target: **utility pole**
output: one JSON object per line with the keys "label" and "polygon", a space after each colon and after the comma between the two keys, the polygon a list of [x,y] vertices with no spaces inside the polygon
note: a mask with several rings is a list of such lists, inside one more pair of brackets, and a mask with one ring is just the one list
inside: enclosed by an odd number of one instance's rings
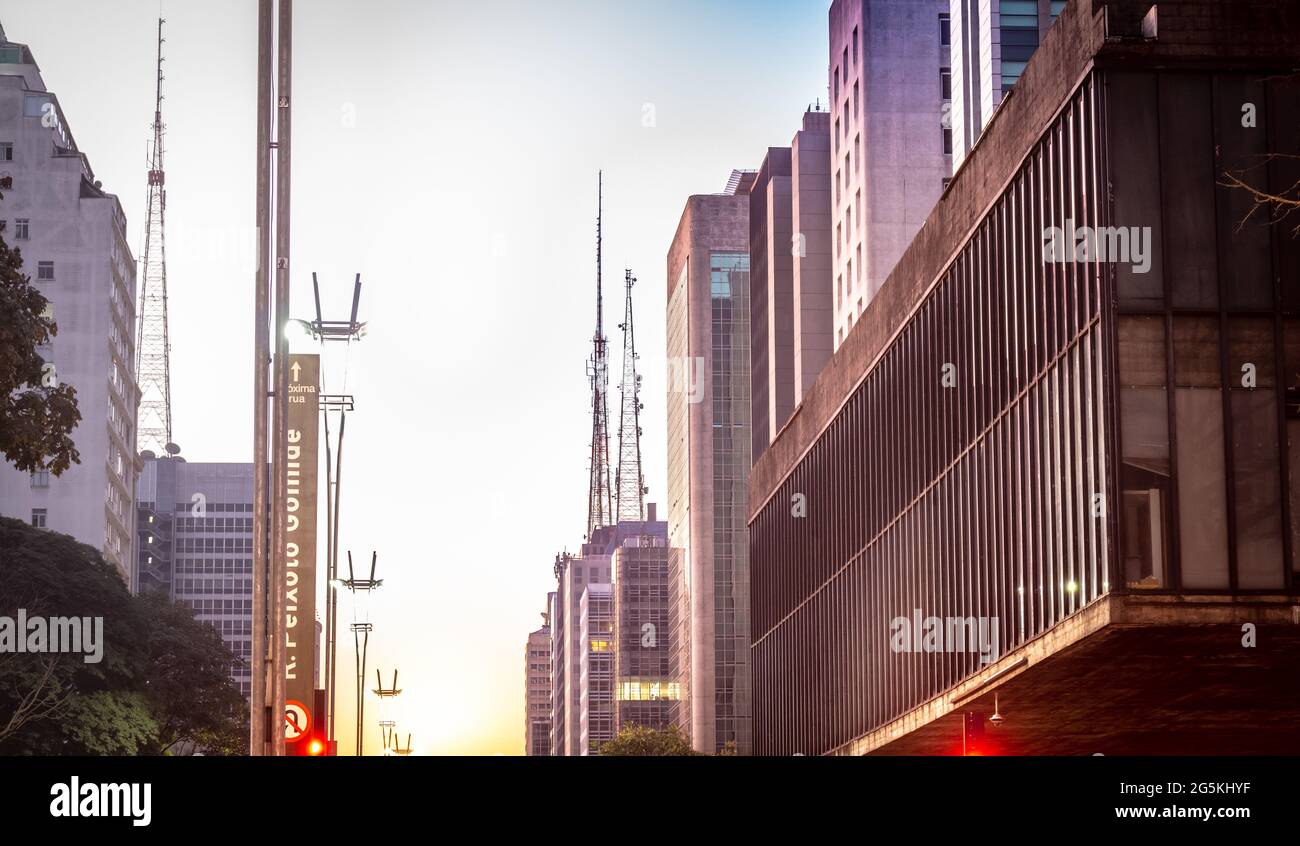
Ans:
{"label": "utility pole", "polygon": [[[326,709],[321,713],[327,729],[326,737],[331,742],[336,741],[335,726],[337,676],[337,588],[343,584],[338,580],[339,527],[340,523],[342,458],[347,415],[356,406],[352,394],[322,393],[318,401],[323,415],[326,435],[327,553],[327,582],[325,631],[324,684]],[[357,320],[361,290],[360,272],[355,277],[350,319],[346,321],[324,321],[322,314],[318,275],[313,271],[312,277],[316,316],[309,328],[313,336],[323,344],[328,341],[340,341],[347,345],[364,334],[365,324]],[[332,440],[329,419],[331,410],[339,413],[338,440]],[[347,389],[347,369],[344,362],[342,388]]]}
{"label": "utility pole", "polygon": [[[254,514],[254,638],[260,672],[255,669],[250,721],[251,754],[284,755],[285,673],[285,599],[287,514],[282,506],[286,501],[288,346],[284,331],[290,311],[290,231],[292,0],[278,0],[278,24],[272,37],[270,0],[259,0],[257,216],[260,253],[256,278],[254,460],[255,469]],[[272,150],[274,149],[274,253],[270,242]],[[271,105],[273,51],[277,57],[274,120]],[[274,315],[271,319],[268,270],[274,268]],[[269,433],[266,421],[268,396],[272,398]],[[263,481],[269,452],[271,480]],[[262,549],[270,517],[269,549]],[[267,392],[266,364],[271,364],[270,388]]]}
{"label": "utility pole", "polygon": [[377,552],[372,552],[372,563],[369,579],[357,579],[353,571],[351,551],[348,552],[349,579],[339,582],[353,594],[353,621],[350,627],[353,633],[356,652],[356,756],[364,755],[364,733],[365,675],[369,636],[374,627],[369,618],[369,602],[372,592],[383,584],[383,579],[376,579]]}
{"label": "utility pole", "polygon": [[271,660],[270,632],[275,630],[268,617],[271,582],[269,567],[268,415],[270,350],[269,317],[270,196],[271,163],[270,158],[272,55],[272,29],[271,0],[258,0],[258,43],[256,161],[256,215],[258,254],[255,275],[254,399],[253,408],[254,463],[252,672],[250,699],[250,755],[259,756],[276,752],[270,738],[281,731],[279,714],[272,721],[270,683],[274,670]]}

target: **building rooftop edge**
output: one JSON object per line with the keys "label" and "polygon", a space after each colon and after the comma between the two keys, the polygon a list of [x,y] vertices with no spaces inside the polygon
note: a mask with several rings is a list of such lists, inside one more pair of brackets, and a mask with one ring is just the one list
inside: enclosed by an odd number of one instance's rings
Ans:
{"label": "building rooftop edge", "polygon": [[[1300,17],[1289,17],[1283,0],[1111,0],[1071,0],[1028,63],[1012,95],[1003,102],[875,297],[751,470],[748,487],[749,522],[753,520],[826,429],[930,291],[1036,145],[1041,134],[1086,75],[1095,68],[1146,70],[1293,67],[1300,61]],[[1158,9],[1160,31],[1169,37],[1143,38],[1137,26],[1151,5]]]}

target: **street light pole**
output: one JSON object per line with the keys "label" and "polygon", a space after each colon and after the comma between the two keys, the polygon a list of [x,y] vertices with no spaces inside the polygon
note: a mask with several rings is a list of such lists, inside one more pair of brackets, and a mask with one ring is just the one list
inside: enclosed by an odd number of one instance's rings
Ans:
{"label": "street light pole", "polygon": [[290,208],[291,136],[290,109],[292,53],[292,0],[279,0],[278,49],[275,198],[276,202],[274,361],[274,403],[273,426],[274,446],[272,462],[274,485],[272,528],[272,546],[271,625],[273,678],[272,691],[272,754],[282,756],[286,752],[283,725],[286,693],[285,662],[285,603],[287,519],[287,479],[288,343],[285,332],[290,306]]}
{"label": "street light pole", "polygon": [[278,719],[273,723],[267,708],[268,684],[273,672],[267,631],[268,591],[270,584],[268,576],[267,520],[268,512],[268,366],[270,362],[268,261],[270,254],[270,144],[271,122],[272,34],[271,0],[258,0],[258,25],[256,213],[258,256],[255,273],[255,306],[253,455],[254,459],[252,645],[250,655],[252,683],[250,693],[250,755],[260,756],[267,753],[267,726],[278,725]]}

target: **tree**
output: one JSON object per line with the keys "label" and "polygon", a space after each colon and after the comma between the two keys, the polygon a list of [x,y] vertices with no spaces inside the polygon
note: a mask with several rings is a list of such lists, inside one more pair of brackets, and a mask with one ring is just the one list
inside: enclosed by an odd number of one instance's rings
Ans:
{"label": "tree", "polygon": [[147,594],[137,600],[149,623],[147,646],[148,674],[147,698],[159,725],[153,752],[172,755],[179,750],[201,749],[205,754],[246,754],[248,745],[247,702],[229,679],[229,667],[237,661],[213,627],[195,619],[191,610],[159,594]]}
{"label": "tree", "polygon": [[[1241,232],[1257,214],[1271,224],[1288,223],[1292,238],[1300,238],[1300,154],[1274,151],[1253,157],[1255,162],[1252,166],[1224,169],[1219,186],[1248,193],[1251,203],[1250,208],[1238,222],[1237,230]],[[1265,78],[1262,82],[1274,84],[1277,99],[1300,97],[1300,72]],[[1256,129],[1253,104],[1244,104],[1250,109],[1249,114],[1243,117],[1243,128]],[[1283,130],[1292,136],[1281,143],[1292,150],[1300,139],[1294,127]],[[1269,188],[1270,166],[1274,173],[1274,184]]]}
{"label": "tree", "polygon": [[687,737],[677,726],[671,726],[667,729],[659,730],[637,725],[630,725],[621,729],[615,737],[600,747],[600,756],[693,756],[701,754],[693,750]]}
{"label": "tree", "polygon": [[241,754],[247,751],[247,710],[245,701],[229,678],[228,667],[236,661],[213,628],[194,619],[191,611],[160,596],[131,597],[114,568],[93,549],[66,535],[39,530],[17,520],[0,517],[0,615],[13,619],[21,607],[31,617],[95,617],[103,619],[102,660],[88,664],[81,653],[5,654],[0,662],[0,727],[0,754],[83,755],[173,754],[198,748],[208,754]]}
{"label": "tree", "polygon": [[45,362],[39,348],[57,334],[57,325],[46,312],[48,301],[22,272],[22,258],[19,249],[11,248],[0,236],[0,452],[22,472],[48,469],[56,476],[81,459],[70,434],[81,420],[74,387],[59,383],[53,364]]}

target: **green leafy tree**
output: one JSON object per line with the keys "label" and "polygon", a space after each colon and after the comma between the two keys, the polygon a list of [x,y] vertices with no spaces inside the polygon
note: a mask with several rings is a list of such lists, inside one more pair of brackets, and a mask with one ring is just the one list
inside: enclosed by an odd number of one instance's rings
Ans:
{"label": "green leafy tree", "polygon": [[156,746],[152,751],[167,754],[197,748],[207,754],[246,754],[248,743],[248,710],[246,701],[228,677],[230,666],[237,661],[214,628],[195,619],[190,609],[172,602],[160,594],[147,594],[136,600],[149,621],[147,646],[148,674],[148,700],[158,723]]}
{"label": "green leafy tree", "polygon": [[22,272],[22,258],[19,249],[11,248],[0,236],[0,452],[23,473],[47,469],[57,476],[81,459],[70,435],[81,419],[74,387],[59,383],[53,364],[46,364],[38,349],[58,333],[56,323],[45,313],[49,302]]}
{"label": "green leafy tree", "polygon": [[31,616],[103,617],[102,661],[86,664],[81,654],[6,654],[0,662],[0,754],[83,755],[173,754],[200,750],[208,754],[239,754],[247,752],[247,704],[229,678],[228,668],[235,659],[214,629],[194,619],[190,610],[157,596],[131,597],[115,570],[93,549],[66,535],[39,530],[17,520],[0,517],[0,615],[15,617],[20,607]]}
{"label": "green leafy tree", "polygon": [[630,725],[621,729],[615,737],[600,747],[600,756],[692,756],[701,754],[692,749],[689,739],[677,726],[671,726],[667,729],[659,730],[637,725]]}

